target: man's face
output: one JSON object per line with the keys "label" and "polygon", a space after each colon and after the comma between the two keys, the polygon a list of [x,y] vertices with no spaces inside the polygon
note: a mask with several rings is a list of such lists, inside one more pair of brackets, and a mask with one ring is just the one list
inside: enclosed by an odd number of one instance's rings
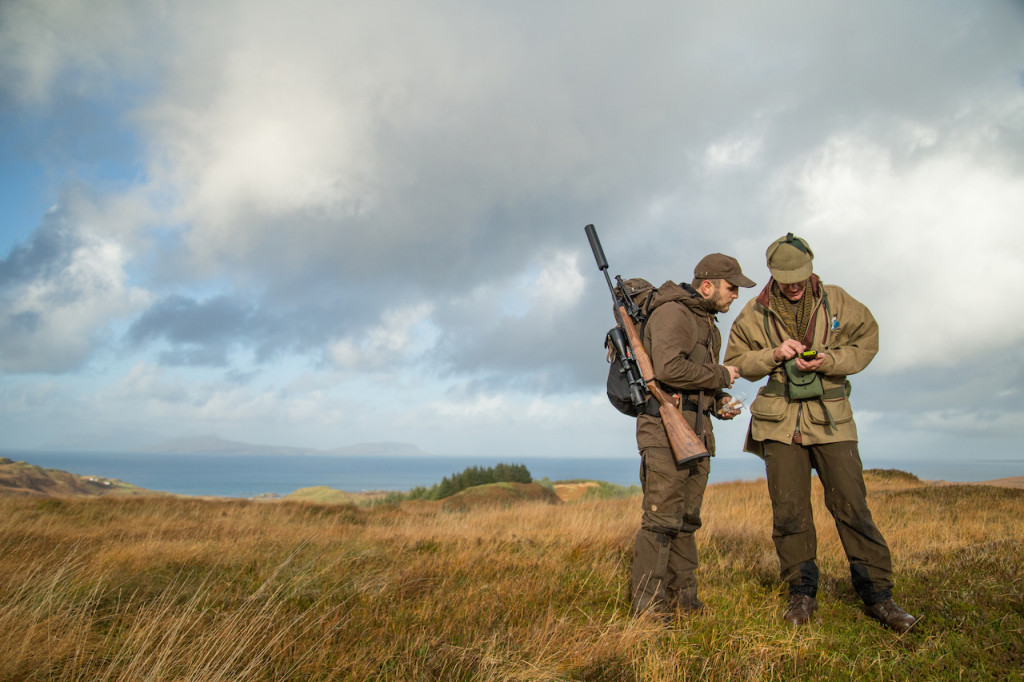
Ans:
{"label": "man's face", "polygon": [[701,290],[705,299],[711,301],[716,311],[724,313],[728,311],[732,302],[738,298],[739,287],[730,283],[723,279],[713,281],[705,280],[702,284]]}
{"label": "man's face", "polygon": [[800,282],[792,283],[788,284],[778,283],[781,293],[791,302],[797,302],[803,297],[806,287],[807,281],[802,281]]}

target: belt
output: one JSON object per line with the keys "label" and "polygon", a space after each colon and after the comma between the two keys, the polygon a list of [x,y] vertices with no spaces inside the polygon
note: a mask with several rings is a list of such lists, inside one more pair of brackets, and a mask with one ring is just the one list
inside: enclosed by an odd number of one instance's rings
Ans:
{"label": "belt", "polygon": [[[773,378],[770,378],[764,388],[764,395],[778,395],[787,396],[786,383]],[[848,382],[844,385],[826,389],[822,395],[817,397],[823,399],[838,399],[848,397]]]}
{"label": "belt", "polygon": [[[660,417],[660,409],[658,401],[653,398],[649,398],[645,406],[644,413],[650,416]],[[696,403],[685,398],[682,398],[680,408],[681,410],[696,413],[698,407]],[[710,404],[704,411],[704,415],[710,415],[713,410],[713,399]]]}
{"label": "belt", "polygon": [[[825,400],[848,398],[851,386],[848,380],[841,386],[825,389],[822,395],[795,401],[796,402],[804,402],[807,400],[818,400],[821,405],[828,423],[832,429],[836,428],[832,415],[824,401]],[[763,390],[765,395],[780,395],[786,397],[788,403],[790,401],[786,387],[786,383],[770,377]],[[801,442],[795,439],[795,442]]]}

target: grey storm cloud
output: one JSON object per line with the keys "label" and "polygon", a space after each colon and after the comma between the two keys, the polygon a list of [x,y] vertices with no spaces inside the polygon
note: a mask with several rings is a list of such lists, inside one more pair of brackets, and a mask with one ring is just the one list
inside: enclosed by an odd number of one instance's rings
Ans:
{"label": "grey storm cloud", "polygon": [[232,355],[239,352],[251,352],[256,363],[261,364],[272,362],[283,354],[293,352],[314,354],[329,340],[340,334],[357,334],[366,328],[372,318],[372,314],[341,316],[336,313],[346,305],[340,301],[317,306],[314,302],[304,305],[276,306],[264,300],[250,301],[237,296],[217,295],[202,300],[178,294],[171,294],[155,302],[135,319],[125,335],[125,343],[134,348],[152,347],[159,350],[160,364],[220,367],[231,367],[236,359]]}
{"label": "grey storm cloud", "polygon": [[[694,253],[721,249],[722,231],[757,229],[765,223],[764,171],[789,163],[842,128],[891,117],[939,119],[962,114],[963,104],[1007,74],[988,68],[1016,38],[1013,3],[987,3],[985,12],[956,15],[925,5],[827,4],[810,11],[800,3],[726,3],[710,7],[663,3],[650,12],[570,2],[556,12],[528,3],[515,11],[453,10],[447,3],[422,3],[397,25],[392,2],[358,9],[304,1],[285,15],[258,2],[233,19],[235,32],[214,28],[184,8],[170,11],[167,27],[183,47],[173,61],[161,51],[147,59],[159,65],[165,89],[140,105],[134,117],[148,141],[150,170],[178,191],[177,218],[188,223],[166,276],[183,281],[226,270],[241,283],[257,280],[270,296],[297,305],[326,286],[371,289],[384,299],[451,294],[472,283],[506,277],[528,260],[549,249],[577,249],[580,224],[599,220],[607,232],[626,233],[650,204],[666,203],[670,218],[646,217],[649,238],[622,256],[639,258],[650,241],[665,240],[668,257],[685,264]],[[740,144],[746,139],[760,141],[756,163],[723,181],[706,178],[699,155],[710,146]],[[143,12],[128,13],[133,45],[152,28]],[[675,246],[665,237],[685,229],[689,243]],[[229,45],[250,61],[228,60]],[[109,48],[91,47],[88,54],[110,55]],[[228,8],[214,4],[207,12],[216,17]],[[97,64],[120,64],[107,56]]]}
{"label": "grey storm cloud", "polygon": [[[485,376],[478,387],[488,391],[506,388],[536,392],[547,395],[575,391],[593,385],[596,378],[602,380],[600,373],[604,357],[603,330],[593,328],[593,311],[583,306],[573,306],[555,314],[529,314],[523,317],[493,317],[481,323],[445,324],[446,332],[438,343],[437,368],[447,375]],[[607,327],[612,326],[611,305],[603,306],[608,312]]]}
{"label": "grey storm cloud", "polygon": [[[917,383],[934,368],[960,373],[971,364],[946,348],[986,337],[1012,356],[1024,345],[1024,322],[1003,317],[1000,304],[955,287],[933,296],[958,267],[991,267],[992,288],[1020,292],[1011,275],[1024,261],[1017,223],[1024,166],[1023,4],[1013,1],[952,2],[656,2],[642,6],[589,1],[472,5],[435,0],[362,4],[322,2],[68,3],[49,13],[43,0],[13,0],[0,6],[0,65],[4,96],[23,110],[91,110],[90,126],[61,128],[44,157],[66,175],[119,163],[135,173],[112,186],[100,170],[91,179],[97,192],[147,207],[134,221],[117,218],[107,206],[64,206],[0,263],[3,346],[0,363],[8,371],[70,371],[121,347],[164,365],[217,368],[239,386],[282,360],[370,380],[393,366],[461,390],[555,397],[600,392],[605,370],[601,340],[612,323],[609,296],[582,233],[585,223],[596,223],[615,274],[687,281],[698,258],[710,252],[730,252],[760,286],[768,278],[762,259],[767,242],[792,229],[811,239],[822,275],[867,302],[883,324],[884,352],[872,367],[878,387],[902,377]],[[932,320],[947,306],[972,309],[977,329],[934,333]],[[108,103],[118,127],[94,132],[99,102]],[[175,377],[141,368],[134,386],[150,387]],[[997,391],[1013,391],[1014,372],[990,376]],[[889,394],[870,385],[860,394],[883,406]],[[986,382],[969,382],[973,403],[985,396]],[[132,144],[106,152],[122,133]],[[893,272],[908,281],[896,292]]]}
{"label": "grey storm cloud", "polygon": [[168,342],[173,349],[161,352],[163,363],[171,365],[205,365],[222,366],[228,364],[228,352],[231,346],[260,336],[262,326],[252,308],[222,295],[202,302],[178,295],[172,295],[158,301],[135,320],[128,333],[129,340],[135,345],[162,340]]}
{"label": "grey storm cloud", "polygon": [[19,286],[41,278],[49,278],[67,266],[74,250],[82,244],[82,239],[58,212],[48,215],[25,243],[14,246],[6,258],[0,260],[0,292],[10,291]]}
{"label": "grey storm cloud", "polygon": [[6,259],[0,260],[0,366],[12,373],[29,372],[59,373],[75,370],[82,366],[96,350],[106,345],[111,321],[131,315],[145,300],[145,294],[128,286],[123,268],[124,255],[117,245],[82,231],[61,208],[50,211],[25,243],[14,247]]}

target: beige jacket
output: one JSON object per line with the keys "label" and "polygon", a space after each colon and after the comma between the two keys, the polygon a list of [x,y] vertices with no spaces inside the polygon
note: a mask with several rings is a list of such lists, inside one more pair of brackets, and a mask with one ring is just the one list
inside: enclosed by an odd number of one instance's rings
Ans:
{"label": "beige jacket", "polygon": [[[810,292],[815,298],[814,312],[803,342],[807,348],[825,354],[826,360],[819,371],[828,398],[791,401],[784,395],[762,386],[750,407],[751,421],[744,450],[763,456],[763,440],[773,440],[789,444],[794,441],[794,434],[799,431],[801,444],[807,445],[857,440],[857,433],[847,387],[846,396],[835,397],[847,383],[847,376],[861,371],[871,362],[878,349],[878,325],[868,309],[838,286],[824,284],[813,274]],[[723,363],[737,366],[742,377],[756,382],[766,376],[779,382],[786,382],[785,369],[772,360],[773,349],[791,335],[784,331],[777,313],[768,305],[771,280],[759,296],[748,302],[733,323]]]}
{"label": "beige jacket", "polygon": [[[729,371],[717,361],[722,346],[721,336],[716,324],[715,312],[701,296],[688,289],[669,281],[659,287],[651,304],[651,311],[643,332],[643,344],[652,362],[655,377],[669,394],[680,394],[690,407],[694,407],[702,390],[705,394],[705,407],[713,412],[730,381]],[[660,417],[642,414],[638,417],[636,435],[639,450],[649,447],[671,447]],[[711,421],[705,414],[700,420],[701,437],[712,456],[715,451]],[[683,417],[696,431],[698,418],[695,409],[683,409]]]}

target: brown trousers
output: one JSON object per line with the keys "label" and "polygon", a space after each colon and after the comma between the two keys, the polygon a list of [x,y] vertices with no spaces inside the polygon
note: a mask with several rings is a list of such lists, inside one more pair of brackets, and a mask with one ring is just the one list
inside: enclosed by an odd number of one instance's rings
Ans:
{"label": "brown trousers", "polygon": [[696,573],[698,556],[694,533],[701,525],[700,512],[710,469],[709,458],[704,458],[694,464],[678,469],[670,448],[650,447],[642,450],[640,478],[643,492],[643,515],[634,546],[632,578],[632,610],[636,615],[648,610],[670,611],[678,607],[686,609],[698,606]]}
{"label": "brown trousers", "polygon": [[773,539],[779,559],[781,580],[789,584],[791,593],[816,596],[819,572],[816,563],[816,536],[811,503],[811,470],[816,470],[823,487],[826,506],[833,517],[849,564],[854,588],[864,602],[870,606],[891,597],[892,583],[891,555],[885,540],[875,524],[867,504],[861,462],[855,440],[816,445],[786,444],[774,441],[764,441],[764,452],[768,485],[773,511]]}

